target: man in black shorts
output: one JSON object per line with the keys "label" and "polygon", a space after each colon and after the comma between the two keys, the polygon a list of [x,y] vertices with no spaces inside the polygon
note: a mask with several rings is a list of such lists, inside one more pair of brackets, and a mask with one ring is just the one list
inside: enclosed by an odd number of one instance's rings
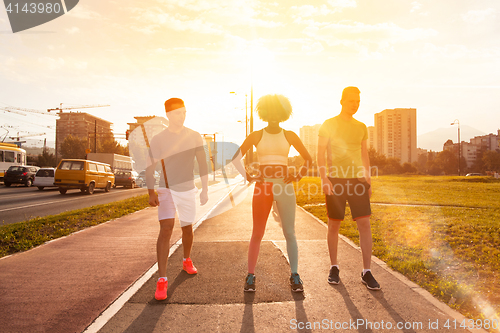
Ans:
{"label": "man in black shorts", "polygon": [[[372,239],[370,223],[371,210],[370,205],[371,188],[370,167],[367,145],[368,135],[366,125],[353,118],[359,107],[360,99],[360,90],[355,87],[347,87],[343,91],[340,103],[342,107],[340,114],[325,121],[319,130],[318,149],[318,155],[317,160],[322,182],[322,187],[325,194],[328,218],[328,233],[327,237],[331,263],[330,273],[328,279],[329,284],[338,284],[340,280],[337,257],[338,245],[338,237],[341,221],[344,220],[346,200],[349,204],[353,220],[357,222],[363,261],[363,271],[360,278],[369,290],[380,290],[380,286],[373,276],[370,269],[372,249]],[[327,149],[331,151],[332,165],[327,169],[325,159]]]}

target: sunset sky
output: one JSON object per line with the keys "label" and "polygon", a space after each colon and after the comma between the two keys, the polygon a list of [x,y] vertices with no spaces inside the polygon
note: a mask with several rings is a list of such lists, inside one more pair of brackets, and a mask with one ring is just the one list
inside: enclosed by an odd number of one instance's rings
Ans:
{"label": "sunset sky", "polygon": [[[185,125],[202,133],[222,132],[225,140],[241,144],[244,138],[244,121],[245,93],[250,107],[250,86],[253,81],[254,102],[265,93],[282,93],[290,98],[294,111],[293,117],[282,126],[298,133],[300,126],[317,124],[338,114],[340,94],[344,87],[354,85],[361,89],[361,105],[356,117],[370,126],[374,124],[374,114],[388,108],[417,108],[417,134],[448,127],[457,117],[461,124],[473,127],[486,133],[496,132],[500,124],[500,2],[496,0],[417,0],[330,0],[326,1],[188,0],[107,1],[97,0],[82,0],[73,10],[58,19],[26,31],[13,34],[4,7],[0,4],[0,107],[8,105],[42,110],[59,106],[108,104],[112,107],[81,110],[113,122],[115,133],[123,133],[135,115],[164,115],[163,101],[171,97],[184,98],[188,113]],[[30,133],[47,132],[49,141],[54,141],[54,131],[43,127],[55,123],[55,117],[33,115],[29,117],[0,112],[0,126],[19,126]],[[255,130],[264,125],[256,120]],[[10,136],[19,130],[10,127]],[[0,138],[6,133],[0,129]]]}

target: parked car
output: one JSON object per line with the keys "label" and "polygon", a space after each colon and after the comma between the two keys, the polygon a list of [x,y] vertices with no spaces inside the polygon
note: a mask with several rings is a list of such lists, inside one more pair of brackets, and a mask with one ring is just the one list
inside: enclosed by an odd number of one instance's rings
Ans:
{"label": "parked car", "polygon": [[[142,185],[140,186],[146,186],[146,171],[144,170],[139,173],[139,177],[142,181]],[[158,186],[160,181],[160,175],[156,170],[154,173],[155,182],[155,186]]]}
{"label": "parked car", "polygon": [[34,178],[33,185],[38,187],[39,190],[43,190],[46,187],[56,187],[58,186],[54,185],[55,176],[55,168],[40,168],[37,172]]}
{"label": "parked car", "polygon": [[466,174],[466,177],[473,176],[484,176],[480,173],[470,173]]}
{"label": "parked car", "polygon": [[136,171],[119,171],[115,172],[115,187],[118,186],[122,186],[126,187],[133,188],[137,186],[142,187],[143,183],[143,180]]}
{"label": "parked car", "polygon": [[32,186],[33,180],[35,175],[39,168],[40,167],[34,166],[10,166],[6,172],[5,171],[3,182],[4,180],[4,185],[8,187],[12,184],[16,183],[23,184],[27,187]]}
{"label": "parked car", "polygon": [[103,189],[108,193],[116,180],[110,166],[107,164],[89,160],[73,159],[63,159],[60,162],[55,172],[55,179],[54,184],[59,187],[59,192],[64,195],[68,189],[80,189],[81,192],[88,194],[93,194],[95,189]]}

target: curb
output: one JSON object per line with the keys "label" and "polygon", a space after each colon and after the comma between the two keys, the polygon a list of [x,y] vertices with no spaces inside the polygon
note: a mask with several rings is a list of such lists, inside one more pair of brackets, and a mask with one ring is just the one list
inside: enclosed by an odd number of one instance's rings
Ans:
{"label": "curb", "polygon": [[150,208],[152,207],[147,207],[142,209],[141,209],[125,215],[104,222],[91,226],[85,228],[71,233],[67,235],[49,240],[41,244],[24,251],[17,252],[3,257],[0,257],[0,260],[7,259],[7,258],[23,254],[37,249],[50,243],[52,243],[72,236],[77,234],[91,229],[96,228],[116,220],[125,216],[128,216],[145,210]]}

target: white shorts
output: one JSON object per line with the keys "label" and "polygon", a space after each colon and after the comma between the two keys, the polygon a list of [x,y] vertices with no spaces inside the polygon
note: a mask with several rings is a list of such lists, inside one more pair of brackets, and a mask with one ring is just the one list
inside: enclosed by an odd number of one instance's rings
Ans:
{"label": "white shorts", "polygon": [[167,188],[158,188],[157,190],[159,202],[158,211],[158,219],[161,220],[175,218],[175,214],[177,209],[181,226],[182,227],[189,225],[195,222],[196,208],[196,194],[199,190],[195,187],[194,189],[187,191],[177,192]]}

